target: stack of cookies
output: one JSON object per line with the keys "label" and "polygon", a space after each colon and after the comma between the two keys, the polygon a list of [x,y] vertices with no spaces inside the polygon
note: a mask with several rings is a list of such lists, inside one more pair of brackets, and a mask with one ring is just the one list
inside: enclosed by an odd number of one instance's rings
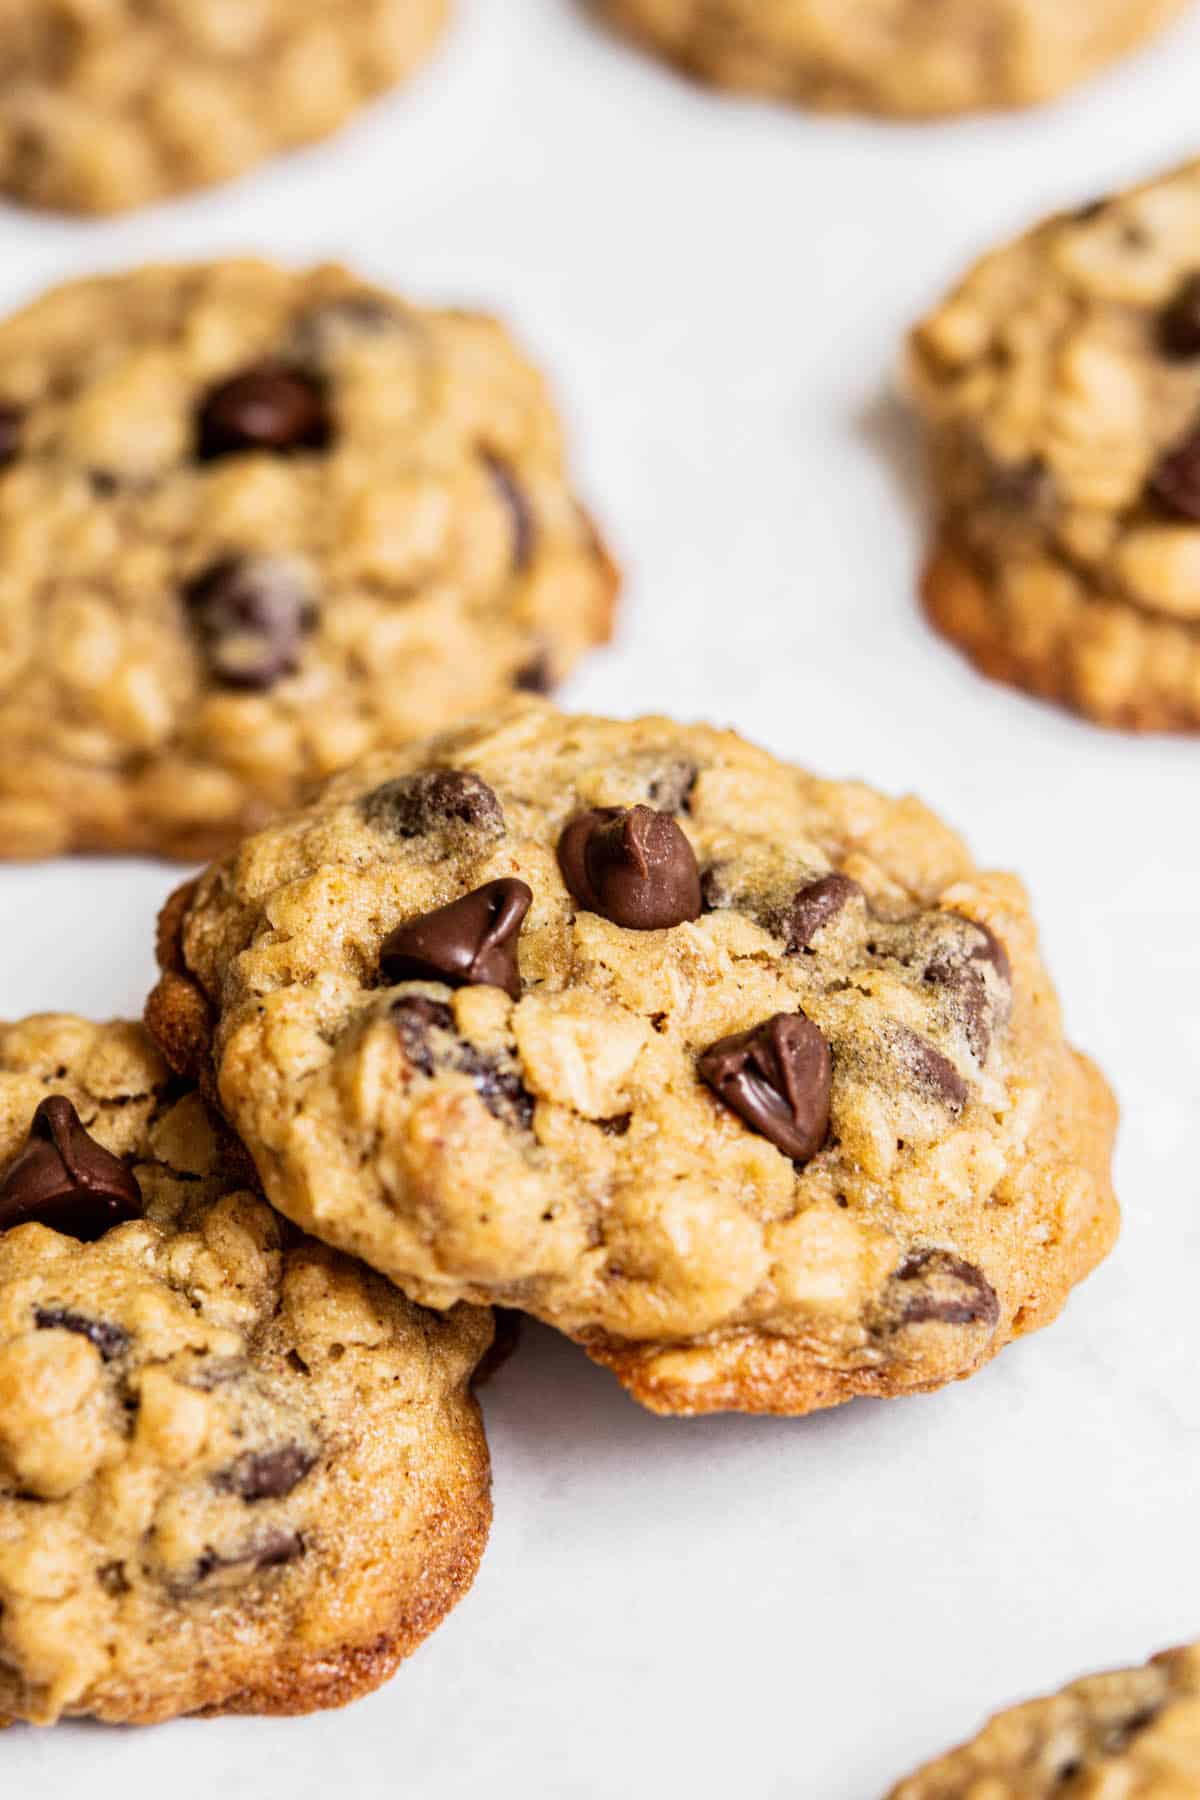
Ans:
{"label": "stack of cookies", "polygon": [[[548,387],[505,330],[485,316],[415,305],[337,266],[296,272],[244,261],[146,268],[58,287],[0,326],[0,857],[103,850],[212,863],[177,889],[158,920],[159,975],[140,1023],[44,1013],[0,1025],[0,1720],[151,1722],[198,1712],[298,1713],[341,1704],[381,1684],[471,1586],[491,1524],[489,1457],[475,1391],[529,1314],[566,1335],[655,1414],[805,1414],[858,1397],[925,1393],[970,1376],[1012,1341],[1049,1323],[1115,1243],[1114,1100],[1100,1071],[1068,1042],[1021,881],[977,866],[959,837],[918,801],[806,772],[711,726],[568,715],[546,697],[612,629],[619,574],[573,484]],[[1195,167],[1048,225],[982,264],[912,336],[909,387],[930,428],[941,521],[924,588],[932,619],[986,670],[1118,727],[1200,729],[1200,178]],[[444,0],[268,0],[254,8],[0,3],[0,187],[35,205],[105,212],[229,176],[274,150],[321,136],[415,65],[443,23]],[[830,106],[919,114],[1023,103],[1062,88],[1175,12],[1176,2],[1031,10],[1013,0],[942,6],[918,27],[890,0],[837,21],[819,2],[608,0],[601,9],[706,79]],[[899,1786],[894,1800],[1200,1794],[1200,1665],[1191,1649],[1000,1716],[977,1741]]]}

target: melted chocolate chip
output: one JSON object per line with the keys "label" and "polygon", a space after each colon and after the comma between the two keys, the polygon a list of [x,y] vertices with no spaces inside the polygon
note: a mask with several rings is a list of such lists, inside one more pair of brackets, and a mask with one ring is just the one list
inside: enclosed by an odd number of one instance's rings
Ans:
{"label": "melted chocolate chip", "polygon": [[431,1037],[432,1031],[455,1032],[453,1011],[449,1006],[418,995],[405,995],[398,998],[391,1007],[391,1016],[406,1058],[412,1067],[425,1076],[432,1076],[435,1071],[435,1059]]}
{"label": "melted chocolate chip", "polygon": [[202,401],[197,420],[197,457],[205,462],[240,453],[255,451],[289,454],[326,448],[330,440],[332,427],[324,386],[310,375],[277,363],[265,362],[242,371],[209,390]]}
{"label": "melted chocolate chip", "polygon": [[63,1096],[53,1096],[42,1101],[34,1114],[27,1143],[0,1182],[0,1231],[33,1221],[86,1242],[95,1241],[116,1225],[142,1216],[142,1197],[135,1178],[118,1159],[96,1142],[84,1128],[72,1103]]}
{"label": "melted chocolate chip", "polygon": [[401,308],[385,296],[361,292],[338,297],[309,308],[296,318],[289,339],[289,348],[300,363],[319,363],[340,343],[353,337],[376,336],[409,322]]}
{"label": "melted chocolate chip", "polygon": [[1200,354],[1200,273],[1194,273],[1184,279],[1160,314],[1158,324],[1158,336],[1160,348],[1168,357],[1178,360],[1190,359]]}
{"label": "melted chocolate chip", "polygon": [[509,513],[512,533],[512,565],[515,572],[523,572],[531,564],[536,546],[536,523],[528,497],[517,481],[510,466],[500,457],[491,453],[485,453],[484,460],[496,487]]}
{"label": "melted chocolate chip", "polygon": [[419,995],[401,995],[392,1005],[391,1014],[405,1057],[413,1069],[430,1078],[441,1070],[465,1074],[471,1078],[485,1106],[497,1118],[527,1130],[532,1122],[535,1101],[522,1082],[514,1059],[508,1067],[500,1056],[487,1054],[458,1037],[451,1007]]}
{"label": "melted chocolate chip", "polygon": [[472,832],[491,837],[504,833],[504,813],[494,791],[477,775],[468,771],[436,770],[395,778],[369,793],[360,804],[368,821],[400,838],[411,839],[451,825],[459,825]]}
{"label": "melted chocolate chip", "polygon": [[757,1132],[797,1163],[808,1162],[821,1148],[828,1132],[832,1067],[829,1048],[817,1027],[802,1013],[780,1013],[745,1032],[722,1039],[703,1052],[698,1061],[699,1074],[723,1102]]}
{"label": "melted chocolate chip", "polygon": [[[924,980],[946,992],[961,1020],[964,1033],[973,1053],[981,1063],[986,1059],[991,1044],[994,1024],[1005,1022],[1011,1007],[1011,966],[1005,949],[989,928],[978,921],[963,918],[962,923],[967,929],[967,941],[956,955],[951,946],[943,946],[926,966]],[[990,989],[982,969],[989,964],[994,971],[995,989]]]}
{"label": "melted chocolate chip", "polygon": [[119,1326],[105,1321],[92,1319],[66,1308],[37,1308],[34,1316],[36,1329],[61,1330],[80,1335],[92,1343],[106,1363],[115,1360],[124,1353],[130,1342],[129,1333]]}
{"label": "melted chocolate chip", "polygon": [[380,972],[386,981],[430,980],[447,982],[450,986],[485,985],[500,987],[516,1001],[521,992],[517,947],[521,927],[533,898],[531,889],[519,879],[503,878],[488,883],[459,899],[399,925],[385,940],[380,951]]}
{"label": "melted chocolate chip", "polygon": [[1200,427],[1194,427],[1183,440],[1159,459],[1149,479],[1149,495],[1169,513],[1192,521],[1200,521]]}
{"label": "melted chocolate chip", "polygon": [[214,1485],[223,1490],[235,1493],[248,1503],[284,1497],[296,1488],[316,1464],[317,1457],[296,1443],[268,1451],[243,1453],[227,1468],[218,1472],[213,1478]]}
{"label": "melted chocolate chip", "polygon": [[648,785],[648,799],[656,810],[676,815],[689,813],[693,794],[700,772],[694,763],[680,759],[666,762],[657,769]]}
{"label": "melted chocolate chip", "polygon": [[955,1113],[961,1112],[969,1093],[968,1085],[953,1064],[927,1040],[903,1027],[897,1027],[898,1047],[905,1068],[920,1089]]}
{"label": "melted chocolate chip", "polygon": [[558,861],[565,881],[577,903],[624,928],[641,930],[669,928],[701,916],[702,904],[699,870],[689,841],[670,815],[639,804],[631,809],[604,808],[580,813],[568,822],[558,842]]}
{"label": "melted chocolate chip", "polygon": [[299,1559],[304,1553],[305,1546],[301,1534],[289,1528],[276,1527],[255,1538],[251,1543],[232,1551],[220,1552],[210,1548],[197,1560],[192,1578],[195,1583],[203,1582],[216,1572],[244,1567],[258,1570],[286,1564]]}
{"label": "melted chocolate chip", "polygon": [[785,915],[785,926],[788,954],[808,951],[813,937],[839,914],[851,899],[863,896],[863,890],[854,880],[840,874],[832,873],[813,880],[798,889]]}
{"label": "melted chocolate chip", "polygon": [[556,684],[555,672],[547,652],[541,651],[518,669],[511,680],[515,691],[544,695],[551,694]]}
{"label": "melted chocolate chip", "polygon": [[911,1253],[891,1277],[887,1308],[897,1326],[932,1321],[955,1325],[982,1324],[992,1331],[999,1320],[1000,1306],[995,1290],[979,1267],[944,1249],[928,1248]]}
{"label": "melted chocolate chip", "polygon": [[183,596],[215,678],[225,686],[264,692],[299,667],[304,637],[313,627],[317,618],[308,590],[296,565],[283,558],[260,556],[224,559],[210,566],[186,586]]}
{"label": "melted chocolate chip", "polygon": [[16,406],[0,404],[0,471],[17,459],[20,449],[23,414]]}

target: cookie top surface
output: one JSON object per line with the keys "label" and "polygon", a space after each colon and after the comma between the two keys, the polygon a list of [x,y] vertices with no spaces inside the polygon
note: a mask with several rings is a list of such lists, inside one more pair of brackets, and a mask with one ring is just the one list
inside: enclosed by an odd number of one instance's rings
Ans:
{"label": "cookie top surface", "polygon": [[541,380],[499,325],[478,315],[414,308],[332,266],[297,274],[255,262],[155,268],[66,286],[0,325],[0,855],[42,854],[72,847],[212,855],[310,785],[368,750],[442,727],[524,685],[552,685],[609,626],[615,572],[566,483],[558,423]]}
{"label": "cookie top surface", "polygon": [[685,72],[728,88],[796,100],[813,107],[919,117],[1032,104],[1053,97],[1147,37],[1181,9],[1186,0],[1062,0],[1031,4],[1029,0],[941,0],[933,7],[908,0],[700,0],[596,0],[600,10],[677,63]]}
{"label": "cookie top surface", "polygon": [[269,154],[324,137],[371,97],[403,78],[430,49],[447,15],[444,0],[211,0],[0,0],[0,80],[6,99],[0,118],[0,190],[32,205],[87,213],[109,213],[234,176]]}
{"label": "cookie top surface", "polygon": [[[0,1028],[0,1717],[48,1723],[67,1713],[142,1723],[203,1709],[292,1713],[343,1702],[381,1682],[470,1585],[490,1520],[488,1459],[477,1409],[466,1385],[492,1334],[488,1314],[475,1308],[427,1314],[362,1266],[299,1236],[247,1186],[248,1162],[192,1092],[173,1082],[140,1027],[47,1014]],[[122,1194],[121,1222],[110,1228],[112,1195]]]}
{"label": "cookie top surface", "polygon": [[1056,1800],[1071,1794],[1095,1796],[1095,1800],[1191,1800],[1200,1790],[1200,1648],[1192,1646],[1158,1656],[1144,1667],[1086,1678],[1057,1694],[1018,1706],[996,1716],[976,1739],[899,1784],[889,1800]]}
{"label": "cookie top surface", "polygon": [[308,808],[268,827],[168,906],[161,946],[166,970],[147,1016],[176,1063],[207,1071],[280,1210],[438,1306],[466,1297],[527,1309],[581,1339],[648,1399],[671,1411],[730,1405],[797,1412],[859,1393],[929,1386],[970,1371],[1011,1336],[1045,1320],[1112,1241],[1116,1218],[1107,1175],[1112,1109],[1101,1079],[1066,1047],[1020,884],[978,871],[960,841],[914,799],[891,801],[858,784],[822,781],[709,727],[573,718],[533,701],[400,757],[379,757],[337,780]]}
{"label": "cookie top surface", "polygon": [[931,598],[936,619],[991,671],[1064,700],[1106,724],[1151,728],[1200,729],[1200,161],[1123,194],[1057,217],[980,262],[913,334],[910,363],[916,400],[930,424],[942,524]]}

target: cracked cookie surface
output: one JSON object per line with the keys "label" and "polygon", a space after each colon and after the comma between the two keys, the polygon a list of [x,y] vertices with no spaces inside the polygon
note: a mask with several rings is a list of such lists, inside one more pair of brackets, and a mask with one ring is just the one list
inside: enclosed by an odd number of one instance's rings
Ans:
{"label": "cracked cookie surface", "polygon": [[818,109],[917,117],[1029,105],[1050,99],[1147,38],[1182,9],[1187,0],[965,0],[801,0],[593,0],[603,13],[691,75],[732,90],[793,100]]}
{"label": "cracked cookie surface", "polygon": [[939,526],[923,588],[932,623],[988,674],[1064,704],[1100,723],[1129,730],[1200,731],[1200,161],[1134,189],[1056,217],[980,262],[914,333],[910,346],[911,389],[930,431]]}
{"label": "cracked cookie surface", "polygon": [[1074,1794],[1095,1796],[1095,1800],[1191,1800],[1200,1790],[1200,1649],[1195,1645],[1160,1655],[1143,1667],[1085,1678],[1054,1695],[1023,1704],[997,1715],[977,1738],[897,1785],[888,1800],[1052,1800]]}
{"label": "cracked cookie surface", "polygon": [[[489,1466],[482,1425],[467,1383],[492,1338],[489,1314],[473,1307],[435,1315],[413,1305],[377,1275],[293,1231],[253,1190],[249,1160],[194,1092],[172,1079],[141,1027],[43,1014],[0,1028],[0,1719],[43,1723],[83,1713],[116,1722],[150,1722],[200,1710],[293,1713],[346,1702],[382,1682],[471,1585],[490,1523]],[[95,1206],[102,1190],[121,1189],[137,1214],[110,1228]]]}
{"label": "cracked cookie surface", "polygon": [[400,757],[379,757],[337,779],[307,808],[270,826],[168,903],[159,940],[164,972],[146,1016],[172,1060],[217,1091],[279,1208],[315,1234],[353,1251],[433,1306],[469,1297],[531,1312],[580,1340],[646,1403],[664,1411],[809,1410],[855,1396],[927,1389],[971,1372],[1012,1337],[1047,1322],[1112,1243],[1117,1225],[1108,1169],[1114,1109],[1102,1077],[1066,1044],[1020,883],[976,868],[959,839],[914,799],[891,801],[861,785],[820,780],[710,728],[571,717],[529,701]]}
{"label": "cracked cookie surface", "polygon": [[297,274],[251,261],[143,270],[59,288],[0,326],[0,856],[39,856],[73,848],[152,852],[196,859],[217,853],[317,781],[369,750],[446,726],[524,686],[549,687],[609,631],[616,573],[568,485],[557,421],[542,381],[499,325],[478,315],[415,308],[333,266]]}
{"label": "cracked cookie surface", "polygon": [[234,177],[272,154],[328,136],[369,100],[404,79],[432,47],[447,17],[447,0],[0,0],[0,190],[31,205],[79,213],[110,213]]}

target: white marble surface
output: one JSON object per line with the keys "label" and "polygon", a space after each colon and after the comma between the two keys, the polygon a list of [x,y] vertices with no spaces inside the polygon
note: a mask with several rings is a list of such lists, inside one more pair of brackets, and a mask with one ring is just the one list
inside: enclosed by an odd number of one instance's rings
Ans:
{"label": "white marble surface", "polygon": [[[991,1706],[1200,1632],[1195,1522],[1200,1463],[1200,1125],[1200,873],[1196,821],[1200,743],[1124,741],[984,683],[924,629],[911,577],[920,539],[910,440],[885,392],[899,332],[972,253],[1056,203],[1077,202],[1195,150],[1200,16],[1088,92],[1032,117],[912,130],[820,121],[694,92],[595,32],[568,0],[460,0],[458,30],[429,76],[332,146],[269,168],[235,188],[118,222],[88,227],[0,213],[0,303],[100,265],[252,247],[295,259],[338,253],[423,296],[483,301],[513,319],[552,368],[571,415],[584,482],[630,570],[619,642],[576,681],[571,699],[620,713],[653,706],[726,721],[824,770],[916,790],[964,829],[982,857],[1019,868],[1031,882],[1072,1031],[1109,1069],[1125,1107],[1118,1168],[1127,1224],[1119,1252],[1047,1333],[1013,1348],[971,1383],[928,1400],[858,1404],[807,1422],[653,1420],[571,1347],[537,1328],[485,1396],[495,1467],[496,1529],[474,1592],[387,1689],[345,1713],[292,1722],[194,1722],[137,1734],[74,1726],[0,1740],[0,1795],[259,1800],[568,1796],[874,1800],[908,1765],[968,1732]],[[150,864],[82,862],[0,872],[0,1014],[44,1007],[136,1011],[151,974],[151,917],[174,872]]]}

